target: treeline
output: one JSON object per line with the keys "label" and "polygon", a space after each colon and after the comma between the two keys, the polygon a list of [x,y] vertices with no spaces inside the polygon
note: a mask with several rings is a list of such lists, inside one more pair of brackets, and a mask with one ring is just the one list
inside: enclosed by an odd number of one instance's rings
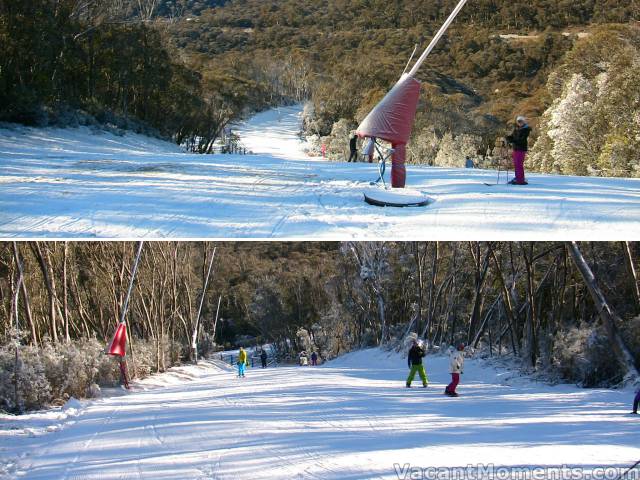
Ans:
{"label": "treeline", "polygon": [[164,23],[154,20],[158,0],[132,1],[91,0],[23,0],[0,2],[0,48],[4,54],[0,58],[0,120],[41,126],[50,124],[65,125],[100,123],[150,132],[147,128],[201,153],[210,153],[214,143],[229,122],[240,117],[248,106],[263,103],[264,92],[253,83],[234,77],[233,70],[220,68],[215,71],[199,72],[181,61],[166,39]]}
{"label": "treeline", "polygon": [[[443,22],[458,2],[451,0],[435,2],[426,2],[419,0],[407,0],[392,2],[381,0],[325,0],[319,4],[310,0],[263,1],[257,0],[233,0],[225,2],[215,1],[184,2],[166,1],[162,3],[199,3],[197,9],[190,10],[188,4],[185,11],[215,12],[220,25],[244,27],[267,27],[280,25],[294,28],[306,26],[344,30],[348,27],[361,28],[409,28]],[[492,26],[500,28],[544,29],[548,27],[565,27],[590,23],[626,22],[637,18],[640,7],[635,1],[622,4],[614,0],[581,0],[573,1],[533,0],[525,4],[510,2],[506,0],[478,0],[461,13],[461,22],[485,27]],[[214,7],[224,4],[224,8],[201,9],[204,4]]]}
{"label": "treeline", "polygon": [[[617,384],[635,373],[640,359],[640,287],[637,276],[638,245],[631,243],[502,243],[496,242],[434,243],[219,243],[152,242],[145,244],[126,318],[130,337],[128,357],[130,374],[141,376],[193,358],[191,339],[196,326],[199,354],[211,352],[215,344],[228,347],[241,343],[273,342],[285,357],[301,349],[316,348],[325,360],[355,348],[377,345],[398,346],[413,331],[435,347],[463,341],[489,355],[508,355],[519,360],[523,368],[546,378],[571,380],[587,386]],[[0,325],[1,355],[0,396],[7,410],[16,408],[13,397],[16,368],[13,345],[18,341],[21,363],[17,374],[26,393],[29,384],[50,384],[48,398],[33,397],[25,405],[36,405],[70,393],[81,395],[94,383],[117,382],[117,366],[100,352],[112,336],[123,306],[136,246],[126,242],[6,242],[0,245]],[[215,249],[213,271],[205,293],[201,316],[196,319],[205,279]],[[75,371],[79,382],[69,381],[68,371]]]}
{"label": "treeline", "polygon": [[[410,162],[434,165],[460,166],[468,155],[484,166],[495,166],[494,146],[510,127],[516,113],[529,117],[534,128],[533,143],[548,130],[543,115],[561,94],[554,86],[559,81],[554,74],[585,36],[593,35],[604,42],[593,46],[605,52],[608,44],[598,32],[608,28],[613,36],[621,24],[632,30],[640,13],[639,2],[616,2],[608,0],[553,1],[535,0],[525,4],[496,0],[483,0],[467,5],[419,75],[425,84],[407,157]],[[295,85],[299,97],[307,95],[313,106],[305,123],[306,133],[316,135],[317,150],[325,143],[330,158],[344,161],[349,134],[397,79],[415,44],[423,48],[454,6],[456,1],[428,2],[405,0],[400,2],[327,0],[323,2],[289,0],[278,2],[247,0],[228,2],[202,9],[203,2],[187,16],[171,24],[171,36],[179,48],[202,58],[205,66],[232,56],[240,64],[250,63],[254,56],[270,58],[285,63],[287,58],[295,58],[296,71],[287,67],[286,93]],[[548,168],[549,160],[533,162],[535,170],[618,176],[638,174],[634,162],[627,162],[631,150],[621,139],[635,137],[627,132],[607,132],[605,140],[599,132],[589,148],[596,158],[586,159],[574,169]],[[613,110],[624,111],[626,104],[617,96],[607,100]],[[570,156],[578,158],[585,152],[574,148]],[[282,82],[274,81],[274,87],[282,91]]]}
{"label": "treeline", "polygon": [[[227,2],[222,6],[201,10],[199,16],[174,23],[170,32],[183,49],[210,55],[241,52],[248,58],[256,51],[268,51],[275,55],[295,51],[303,55],[309,68],[322,78],[317,79],[320,85],[333,79],[332,85],[348,84],[332,97],[321,96],[314,103],[318,111],[323,101],[343,97],[356,96],[355,108],[347,112],[354,118],[358,106],[372,87],[385,90],[399,75],[414,45],[424,46],[451,11],[457,2],[450,0],[440,2],[359,0],[354,2],[341,0],[328,0],[320,3],[308,0],[288,0],[276,2],[246,0]],[[469,5],[461,12],[450,33],[438,47],[428,65],[441,73],[462,81],[473,81],[467,88],[489,96],[499,82],[517,80],[520,84],[516,92],[503,91],[502,95],[518,101],[532,94],[530,81],[561,57],[571,43],[566,37],[586,26],[602,23],[627,23],[639,17],[640,8],[637,2],[623,3],[606,0],[555,1],[535,0],[526,4],[497,0],[482,0]],[[532,37],[527,41],[499,38],[500,32]],[[546,77],[537,81],[537,87],[545,83]],[[332,115],[333,122],[342,118]]]}

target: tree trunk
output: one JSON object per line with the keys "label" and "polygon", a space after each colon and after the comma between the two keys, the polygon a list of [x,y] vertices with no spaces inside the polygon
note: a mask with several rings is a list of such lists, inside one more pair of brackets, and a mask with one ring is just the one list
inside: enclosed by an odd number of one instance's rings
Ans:
{"label": "tree trunk", "polygon": [[537,312],[535,300],[534,278],[533,255],[533,245],[530,241],[529,246],[529,255],[522,244],[522,255],[527,274],[526,288],[528,311],[526,318],[526,322],[523,333],[523,339],[522,356],[526,361],[528,366],[535,367],[537,351],[535,333],[535,327],[537,324]]}
{"label": "tree trunk", "polygon": [[31,246],[40,266],[46,288],[48,292],[49,308],[49,316],[51,340],[54,344],[58,342],[56,310],[56,296],[53,279],[49,272],[52,271],[48,254],[43,254],[41,247],[39,242],[33,242]]}
{"label": "tree trunk", "polygon": [[22,295],[23,295],[25,312],[30,328],[32,341],[32,345],[36,347],[39,345],[36,326],[32,315],[29,298],[28,291],[27,292],[22,262],[20,258],[19,249],[17,244],[14,240],[13,245],[14,258],[19,272],[23,279],[21,283]]}
{"label": "tree trunk", "polygon": [[477,331],[484,299],[483,294],[484,285],[490,262],[490,249],[488,249],[482,260],[481,247],[479,241],[474,244],[470,244],[469,249],[474,261],[475,284],[473,305],[473,309],[471,313],[467,338],[467,345],[475,338]]}
{"label": "tree trunk", "polygon": [[504,300],[503,304],[505,308],[505,312],[507,317],[508,325],[510,331],[512,347],[514,355],[518,353],[516,345],[514,325],[515,325],[511,296],[506,286],[501,266],[493,248],[489,246],[494,263],[496,267],[496,270],[499,283],[502,290]]}
{"label": "tree trunk", "polygon": [[634,357],[620,335],[616,325],[621,320],[613,310],[608,303],[597,283],[595,276],[584,258],[576,242],[569,242],[569,248],[575,264],[580,272],[607,332],[612,349],[619,361],[627,371],[627,376],[630,376],[632,380],[637,380],[640,376]]}
{"label": "tree trunk", "polygon": [[418,242],[414,242],[413,246],[414,250],[414,257],[416,264],[416,284],[418,299],[416,315],[416,331],[419,333],[422,322],[422,311],[424,283],[423,280],[423,263],[425,254],[421,254],[420,247]]}
{"label": "tree trunk", "polygon": [[430,328],[432,322],[435,306],[434,298],[435,286],[438,272],[439,250],[439,242],[436,241],[435,244],[434,254],[431,271],[431,275],[429,289],[429,299],[427,307],[427,317],[424,329],[422,333],[421,337],[426,339],[426,335],[427,335]]}
{"label": "tree trunk", "polygon": [[379,319],[381,327],[381,332],[380,345],[383,345],[386,339],[387,331],[385,312],[385,303],[384,298],[381,292],[378,292],[377,297],[377,302]]}
{"label": "tree trunk", "polygon": [[215,339],[217,324],[219,318],[219,314],[221,302],[222,295],[220,295],[218,301],[215,318],[214,321],[212,331],[212,336],[214,343]]}
{"label": "tree trunk", "polygon": [[627,255],[627,259],[629,263],[630,272],[631,272],[634,284],[634,288],[636,307],[639,312],[640,310],[640,285],[638,282],[638,277],[634,263],[631,248],[630,242],[626,241],[625,244],[625,250]]}
{"label": "tree trunk", "polygon": [[69,330],[69,320],[68,297],[68,283],[67,274],[68,252],[68,242],[65,240],[63,250],[63,315],[64,325],[65,341],[68,342],[70,341]]}

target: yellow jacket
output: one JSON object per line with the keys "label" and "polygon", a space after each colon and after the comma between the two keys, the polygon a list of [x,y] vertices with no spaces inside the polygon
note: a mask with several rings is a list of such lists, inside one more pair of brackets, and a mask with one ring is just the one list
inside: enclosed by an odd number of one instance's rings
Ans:
{"label": "yellow jacket", "polygon": [[238,363],[247,363],[247,354],[245,350],[241,350],[239,353],[238,358]]}

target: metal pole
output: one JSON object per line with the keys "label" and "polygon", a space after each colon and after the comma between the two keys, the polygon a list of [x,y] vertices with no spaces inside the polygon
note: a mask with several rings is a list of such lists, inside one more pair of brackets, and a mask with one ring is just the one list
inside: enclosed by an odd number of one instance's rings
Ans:
{"label": "metal pole", "polygon": [[410,71],[408,75],[413,76],[415,75],[422,64],[428,56],[454,20],[458,14],[464,6],[468,0],[461,0],[449,17],[437,33],[427,48],[420,57]]}
{"label": "metal pole", "polygon": [[[128,306],[135,279],[143,245],[144,241],[139,241],[138,248],[131,275],[130,282],[126,297],[122,308],[120,320],[120,324],[125,323],[125,318],[128,308]],[[129,389],[129,384],[127,376],[127,371],[126,364],[122,356],[119,360],[119,365],[125,387],[125,388]],[[134,378],[135,376],[135,361],[134,363]]]}
{"label": "metal pole", "polygon": [[196,365],[198,360],[197,341],[197,336],[199,325],[199,321],[206,291],[214,260],[217,247],[214,248],[210,262],[201,297],[197,315],[195,322],[195,326],[192,337],[192,348],[194,349],[195,359]]}
{"label": "metal pole", "polygon": [[406,73],[407,69],[408,69],[411,62],[412,61],[418,47],[418,44],[415,44],[413,51],[406,65],[404,71],[403,69],[403,74]]}
{"label": "metal pole", "polygon": [[134,263],[128,290],[121,312],[120,323],[124,323],[130,297],[132,291],[137,270],[141,254],[142,247],[144,242],[140,241],[139,243],[135,261]]}

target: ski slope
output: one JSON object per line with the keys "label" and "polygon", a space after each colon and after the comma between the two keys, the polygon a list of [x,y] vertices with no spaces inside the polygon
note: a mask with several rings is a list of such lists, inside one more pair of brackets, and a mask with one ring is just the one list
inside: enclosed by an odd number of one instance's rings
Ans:
{"label": "ski slope", "polygon": [[298,135],[301,108],[297,106],[263,112],[236,129],[252,155],[187,155],[175,145],[133,134],[118,136],[108,133],[96,133],[88,129],[36,129],[21,127],[0,129],[0,237],[39,238],[222,238],[366,240],[465,240],[470,238],[488,240],[632,240],[640,238],[640,179],[625,179],[538,175],[528,175],[530,186],[484,186],[497,180],[495,171],[446,168],[408,167],[408,187],[423,192],[434,201],[427,207],[408,209],[374,207],[363,203],[363,192],[377,176],[377,165],[321,161],[307,157]]}
{"label": "ski slope", "polygon": [[[245,379],[236,379],[234,369],[215,361],[179,368],[139,383],[130,394],[87,402],[58,422],[25,435],[19,419],[13,419],[14,430],[7,430],[8,417],[2,417],[4,429],[0,430],[0,478],[40,480],[173,479],[367,479],[423,478],[407,476],[407,464],[415,469],[464,467],[477,464],[536,469],[568,466],[596,474],[599,467],[626,468],[640,458],[640,417],[629,415],[632,391],[584,390],[569,386],[546,386],[488,366],[480,361],[468,360],[459,390],[459,399],[443,396],[448,359],[438,356],[427,357],[427,368],[431,383],[428,389],[403,387],[407,371],[405,357],[373,349],[349,354],[321,367],[285,367],[270,369],[249,368]],[[36,414],[21,422],[33,425]]]}

